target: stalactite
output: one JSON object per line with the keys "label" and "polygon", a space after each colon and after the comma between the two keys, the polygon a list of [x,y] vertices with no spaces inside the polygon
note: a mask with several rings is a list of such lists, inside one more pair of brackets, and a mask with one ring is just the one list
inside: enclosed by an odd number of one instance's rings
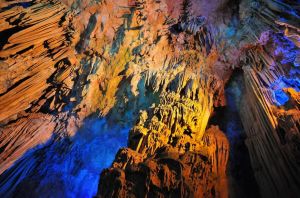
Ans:
{"label": "stalactite", "polygon": [[[239,170],[253,170],[244,175],[253,177],[248,188],[256,187],[260,191],[253,194],[265,197],[297,197],[300,187],[299,174],[300,123],[299,102],[300,29],[298,1],[260,0],[187,0],[81,0],[21,0],[17,1],[1,0],[0,5],[0,197],[28,196],[33,197],[194,197],[230,197],[236,194],[246,196],[252,189],[243,192],[245,185],[240,189],[231,189],[233,183],[241,181],[247,183],[247,179],[235,180],[232,175],[234,160],[239,162],[241,156],[250,156],[249,167]],[[240,85],[227,88],[234,78],[236,71],[242,72]],[[242,147],[242,154],[235,158],[231,155],[238,144]],[[234,123],[224,109],[234,107]],[[241,122],[239,131],[228,125]],[[233,137],[238,133],[240,138]]]}

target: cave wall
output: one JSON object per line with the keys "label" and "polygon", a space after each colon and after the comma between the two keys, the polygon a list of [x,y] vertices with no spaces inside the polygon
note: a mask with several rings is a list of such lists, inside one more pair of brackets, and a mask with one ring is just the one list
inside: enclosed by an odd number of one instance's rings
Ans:
{"label": "cave wall", "polygon": [[[300,53],[299,32],[300,14],[298,1],[253,0],[226,0],[218,1],[194,0],[162,1],[148,0],[86,0],[82,1],[32,0],[10,1],[0,1],[0,194],[5,197],[29,195],[26,189],[31,189],[31,196],[58,196],[139,197],[155,196],[160,197],[228,197],[232,191],[228,174],[232,140],[230,134],[238,132],[222,126],[227,114],[221,114],[214,124],[212,120],[220,108],[231,108],[232,99],[228,94],[235,94],[226,89],[237,70],[241,72],[242,79],[234,116],[241,120],[246,147],[244,155],[249,156],[252,169],[250,175],[254,177],[261,197],[294,197],[300,192],[299,169],[299,77]],[[102,154],[110,144],[101,145],[103,141],[116,143],[106,154]],[[61,181],[61,185],[57,185],[50,191],[45,190],[56,181]],[[101,155],[110,157],[108,161],[99,160]],[[116,150],[125,145],[127,140],[127,147],[119,150],[113,160]],[[87,190],[89,183],[92,179],[93,189]],[[71,190],[72,183],[79,191]],[[82,152],[92,153],[87,158]],[[51,173],[56,176],[47,180]],[[99,179],[99,187],[95,186]]]}

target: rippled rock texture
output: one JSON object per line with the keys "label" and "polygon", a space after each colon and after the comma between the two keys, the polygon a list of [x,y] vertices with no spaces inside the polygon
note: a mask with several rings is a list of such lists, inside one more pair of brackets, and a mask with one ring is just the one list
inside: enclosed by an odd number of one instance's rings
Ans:
{"label": "rippled rock texture", "polygon": [[297,197],[300,192],[300,94],[300,48],[300,1],[286,0],[103,0],[20,0],[16,1],[0,0],[0,197],[210,197]]}

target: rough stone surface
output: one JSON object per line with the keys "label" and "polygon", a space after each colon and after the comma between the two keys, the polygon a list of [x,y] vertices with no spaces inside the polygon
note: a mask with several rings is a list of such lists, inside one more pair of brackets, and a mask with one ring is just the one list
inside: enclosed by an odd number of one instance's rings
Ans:
{"label": "rough stone surface", "polygon": [[[244,175],[252,175],[255,181],[248,185],[245,181],[248,190],[258,186],[257,195],[263,197],[297,197],[300,192],[300,94],[300,17],[299,2],[290,0],[283,1],[271,0],[129,0],[20,0],[16,1],[0,0],[0,197],[38,197],[42,194],[47,197],[234,197],[239,195],[233,186],[237,181],[227,167],[242,159],[232,157],[236,147],[229,145],[236,140],[240,141],[234,121],[224,124],[225,117],[221,110],[234,106],[242,128],[241,133],[245,140],[243,155],[248,160],[252,171]],[[103,170],[99,159],[94,159],[92,154],[100,152],[94,142],[99,136],[117,141],[121,133],[112,133],[123,127],[129,132],[127,146],[119,149],[110,168],[111,159]],[[229,87],[232,100],[228,99],[228,87],[237,70],[241,79],[238,85]],[[99,186],[90,191],[88,180],[97,180],[102,170]],[[106,124],[91,124],[100,120]],[[54,178],[46,179],[55,174]]]}

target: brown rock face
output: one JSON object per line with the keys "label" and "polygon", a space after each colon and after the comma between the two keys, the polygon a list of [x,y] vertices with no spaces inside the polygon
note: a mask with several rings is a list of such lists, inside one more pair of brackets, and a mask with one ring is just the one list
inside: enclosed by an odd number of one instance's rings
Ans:
{"label": "brown rock face", "polygon": [[[170,93],[162,97],[158,106],[151,107],[149,111],[142,111],[136,124],[130,131],[128,143],[128,149],[122,149],[118,152],[111,168],[103,171],[101,177],[98,197],[228,197],[228,184],[226,174],[226,170],[229,153],[229,142],[221,130],[217,127],[213,127],[202,133],[202,125],[207,125],[208,119],[205,119],[206,109],[203,108],[202,100],[192,100],[183,96]],[[204,119],[198,119],[197,115],[202,115]]]}
{"label": "brown rock face", "polygon": [[[187,137],[179,137],[179,141],[186,143],[184,150],[180,152],[178,148],[167,144],[157,149],[154,154],[146,157],[142,154],[129,148],[120,150],[117,155],[113,163],[112,168],[104,170],[101,175],[101,179],[99,185],[99,193],[98,197],[228,197],[228,182],[225,171],[229,154],[229,143],[223,132],[216,127],[211,127],[205,134],[203,140],[196,142],[192,145],[189,141],[186,141]],[[189,147],[200,147],[200,143],[202,147],[195,150]]]}
{"label": "brown rock face", "polygon": [[[19,114],[21,116],[24,111],[32,106],[32,103],[36,101],[43,96],[43,92],[52,85],[46,81],[56,73],[56,68],[61,68],[60,74],[56,75],[55,80],[59,83],[65,82],[67,87],[70,83],[66,78],[71,71],[65,67],[71,67],[74,55],[71,49],[70,37],[72,30],[72,16],[61,3],[56,2],[52,4],[43,3],[24,9],[17,7],[1,12],[0,16],[1,24],[3,24],[1,33],[3,40],[3,45],[0,52],[0,58],[5,60],[1,63],[0,100],[1,111],[0,114],[0,122],[5,123],[16,118]],[[41,14],[45,12],[48,14]]]}
{"label": "brown rock face", "polygon": [[[48,109],[54,108],[58,110],[65,105],[60,98],[65,97],[70,91],[73,85],[71,74],[72,69],[74,69],[76,60],[71,40],[74,31],[72,22],[73,16],[71,12],[62,4],[57,1],[50,2],[42,1],[25,9],[21,5],[14,6],[10,9],[5,9],[0,12],[0,21],[1,25],[0,30],[1,39],[0,54],[0,89],[0,146],[1,150],[0,155],[0,173],[2,173],[8,168],[27,151],[32,148],[49,140],[58,125],[56,121],[58,117],[48,114],[41,113],[40,108],[47,102],[52,102]],[[9,6],[14,2],[6,2],[4,6]]]}

